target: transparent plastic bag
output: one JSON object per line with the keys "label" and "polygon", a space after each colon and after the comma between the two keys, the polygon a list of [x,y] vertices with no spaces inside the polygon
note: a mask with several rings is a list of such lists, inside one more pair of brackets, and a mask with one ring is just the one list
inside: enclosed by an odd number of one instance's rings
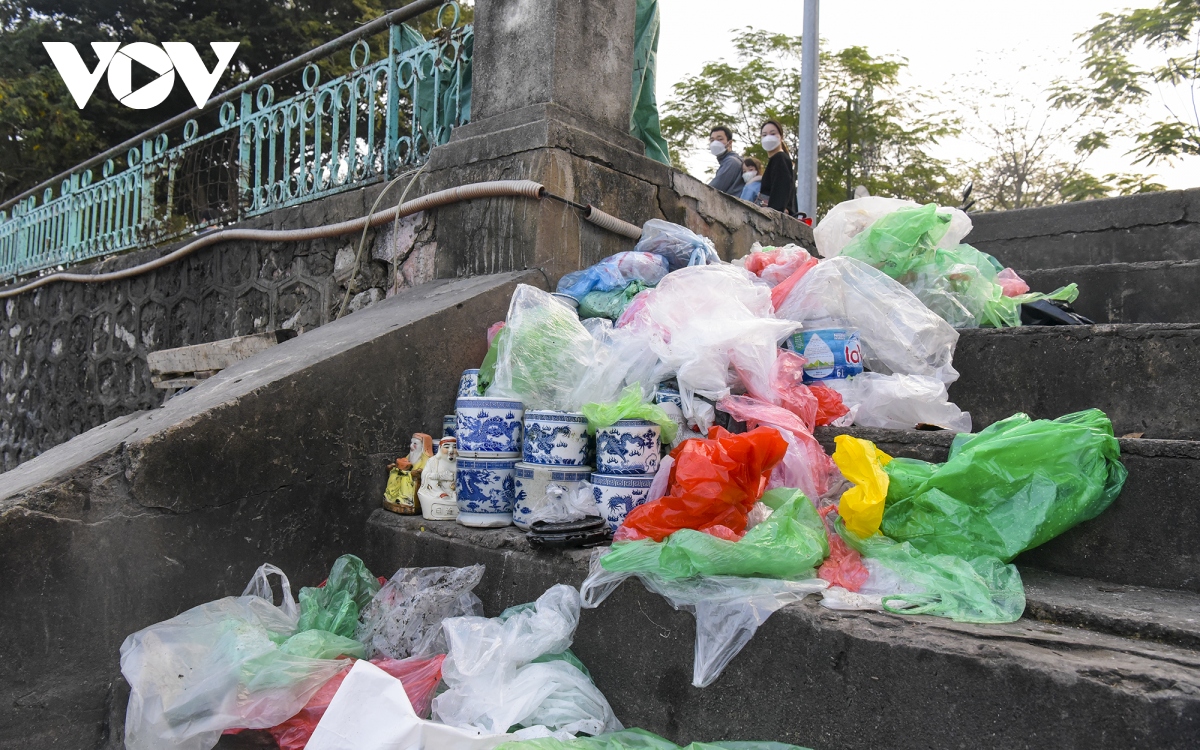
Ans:
{"label": "transparent plastic bag", "polygon": [[[265,729],[281,723],[301,709],[318,689],[347,665],[338,655],[364,656],[359,643],[322,631],[296,632],[300,609],[291,598],[289,581],[277,568],[266,564],[257,571],[243,595],[206,603],[128,636],[121,647],[121,669],[131,689],[126,715],[125,745],[128,750],[157,750],[166,746],[183,750],[208,750],[216,745],[223,731],[236,728]],[[269,575],[280,575],[284,601],[280,607],[272,604]]]}
{"label": "transparent plastic bag", "polygon": [[528,504],[533,509],[526,523],[531,526],[538,521],[549,523],[564,523],[581,520],[588,516],[600,516],[592,491],[592,485],[588,482],[583,482],[575,489],[552,483],[548,485],[545,495],[538,502]]}
{"label": "transparent plastic bag", "polygon": [[970,432],[972,428],[971,416],[948,401],[948,387],[937,378],[906,375],[884,375],[879,373],[865,372],[848,379],[825,382],[826,386],[840,394],[844,404],[854,410],[854,425],[890,429],[912,430],[919,424],[931,424],[958,432]]}
{"label": "transparent plastic bag", "polygon": [[627,387],[616,401],[605,403],[589,403],[581,407],[581,411],[588,420],[588,431],[594,435],[596,431],[612,425],[621,420],[636,419],[651,421],[659,425],[661,430],[661,439],[665,444],[674,441],[678,426],[657,403],[645,400],[644,391],[638,382]]}
{"label": "transparent plastic bag", "polygon": [[585,608],[597,607],[628,577],[636,575],[647,589],[662,596],[677,610],[690,612],[695,616],[697,632],[694,655],[693,686],[702,688],[712,684],[771,614],[788,604],[799,601],[809,594],[825,589],[829,584],[821,579],[789,580],[725,576],[699,577],[671,580],[649,573],[612,572],[604,569],[601,559],[611,551],[606,548],[598,548],[592,552],[589,575],[581,586],[581,595]]}
{"label": "transparent plastic bag", "polygon": [[774,318],[769,289],[753,282],[747,272],[730,264],[684,268],[667,276],[655,290],[644,292],[645,302],[621,330],[629,330],[639,337],[642,346],[655,353],[663,366],[660,380],[674,376],[678,382],[684,415],[705,433],[711,425],[712,414],[697,397],[715,401],[729,394],[731,385],[741,382],[752,392],[766,392],[779,343],[798,327],[795,323]]}
{"label": "transparent plastic bag", "polygon": [[443,665],[443,680],[448,689],[433,700],[433,718],[451,726],[501,734],[512,727],[543,726],[550,730],[594,735],[623,728],[603,695],[592,682],[571,660],[558,658],[538,662],[539,657],[561,654],[569,649],[579,617],[580,595],[574,588],[560,584],[549,588],[535,603],[510,609],[497,618],[466,617],[447,619],[443,625],[450,651]]}
{"label": "transparent plastic bag", "polygon": [[771,473],[768,488],[799,488],[812,499],[820,498],[827,492],[831,478],[837,472],[832,461],[801,418],[781,407],[775,406],[747,396],[730,396],[718,402],[718,408],[751,427],[765,426],[777,429],[788,445],[784,456]]}
{"label": "transparent plastic bag", "polygon": [[[824,216],[814,229],[814,237],[819,253],[826,259],[838,256],[855,237],[872,226],[881,217],[903,209],[919,208],[920,204],[907,200],[874,196],[840,202]],[[972,230],[972,222],[966,213],[956,208],[936,207],[937,213],[945,217],[944,233],[937,242],[937,247],[948,248],[957,246]]]}
{"label": "transparent plastic bag", "polygon": [[1011,268],[1005,268],[997,274],[996,281],[1002,287],[1004,296],[1009,297],[1015,297],[1030,292],[1030,288],[1026,282]]}
{"label": "transparent plastic bag", "polygon": [[394,659],[406,659],[412,657],[428,657],[446,650],[441,624],[445,618],[483,614],[482,604],[472,590],[478,585],[485,571],[483,564],[466,567],[400,568],[376,594],[363,611],[354,637],[364,645],[369,657],[382,656]]}
{"label": "transparent plastic bag", "polygon": [[548,738],[507,742],[495,750],[807,750],[802,747],[773,742],[745,742],[741,741],[695,742],[682,747],[659,736],[640,729],[632,729],[594,737],[583,737],[567,740]]}
{"label": "transparent plastic bag", "polygon": [[495,341],[497,353],[494,378],[487,391],[487,396],[519,399],[529,409],[544,409],[564,411],[578,411],[579,404],[573,402],[573,392],[588,370],[597,364],[597,342],[571,309],[553,299],[549,293],[528,285],[520,284],[511,299],[505,328]]}
{"label": "transparent plastic bag", "polygon": [[616,321],[620,318],[626,308],[638,294],[648,288],[645,284],[635,281],[627,286],[610,291],[592,291],[585,295],[579,303],[578,314],[581,320],[600,318]]}
{"label": "transparent plastic bag", "polygon": [[323,630],[348,638],[354,636],[360,612],[371,600],[380,587],[379,581],[366,567],[361,559],[353,555],[343,555],[336,560],[325,583],[319,587],[304,587],[299,592],[300,616],[297,629],[301,631],[310,630]]}
{"label": "transparent plastic bag", "polygon": [[635,251],[653,253],[665,258],[672,272],[686,266],[702,265],[719,263],[720,259],[711,240],[701,236],[680,225],[657,219],[651,219],[644,224],[642,235],[635,247]]}
{"label": "transparent plastic bag", "polygon": [[809,328],[846,327],[859,329],[864,364],[872,371],[935,377],[948,385],[959,377],[952,365],[953,354],[958,338],[957,331],[923,304],[912,292],[880,271],[856,259],[837,257],[821,262],[805,275],[775,313],[780,318],[798,322]]}
{"label": "transparent plastic bag", "polygon": [[556,291],[582,301],[589,293],[622,290],[635,281],[648,287],[656,285],[668,272],[667,259],[660,255],[648,252],[633,251],[619,253],[608,257],[596,264],[585,269],[567,274],[558,283]]}

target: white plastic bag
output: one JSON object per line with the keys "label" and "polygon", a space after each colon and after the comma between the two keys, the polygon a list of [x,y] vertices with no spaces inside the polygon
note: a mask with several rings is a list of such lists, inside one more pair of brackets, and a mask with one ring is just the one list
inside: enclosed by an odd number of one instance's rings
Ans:
{"label": "white plastic bag", "polygon": [[[131,688],[126,717],[125,740],[126,750],[207,750],[215,746],[224,730],[234,728],[268,728],[281,723],[299,711],[323,684],[347,666],[346,660],[296,655],[309,632],[292,636],[298,624],[298,609],[286,577],[276,566],[264,565],[257,571],[243,595],[206,603],[128,636],[121,647],[121,670]],[[280,575],[284,600],[280,607],[272,603],[268,576]],[[323,634],[332,642],[359,645],[331,634]],[[282,646],[276,643],[290,637]]]}
{"label": "white plastic bag", "polygon": [[935,377],[948,385],[959,377],[951,364],[958,337],[957,331],[927,307],[908,289],[871,266],[851,258],[838,257],[822,261],[799,281],[775,313],[779,318],[803,323],[805,328],[846,327],[859,329],[864,364],[873,371]]}
{"label": "white plastic bag", "polygon": [[664,378],[674,375],[678,382],[684,416],[696,424],[702,434],[706,434],[714,415],[711,405],[700,401],[697,396],[715,401],[729,394],[731,385],[741,382],[751,391],[766,392],[779,343],[799,326],[788,321],[776,319],[773,315],[769,289],[752,281],[752,275],[738,267],[724,264],[686,268],[667,275],[657,288],[643,293],[646,299],[623,329],[637,337],[630,346],[643,345],[656,355],[664,367],[658,374]]}
{"label": "white plastic bag", "polygon": [[552,483],[548,485],[544,496],[534,502],[528,503],[532,510],[526,523],[530,526],[539,521],[554,524],[581,520],[586,517],[600,515],[590,482],[584,481],[574,488]]}
{"label": "white plastic bag", "polygon": [[450,651],[443,665],[443,680],[448,689],[433,700],[433,718],[448,725],[499,734],[514,726],[543,726],[550,730],[595,735],[622,729],[605,697],[584,673],[566,660],[531,663],[542,655],[562,653],[570,646],[580,613],[580,594],[572,587],[560,584],[550,588],[535,603],[508,610],[497,618],[466,617],[447,619],[443,624]]}
{"label": "white plastic bag", "polygon": [[[878,196],[869,196],[839,203],[824,216],[814,229],[814,237],[819,253],[826,259],[838,256],[851,239],[868,228],[879,218],[894,211],[921,205],[912,201]],[[949,249],[957,246],[972,229],[972,221],[966,213],[956,208],[940,207],[937,212],[951,215],[951,219],[946,235],[939,241],[938,247]]]}
{"label": "white plastic bag", "polygon": [[445,652],[446,648],[441,625],[445,618],[469,615],[483,615],[482,603],[472,591],[482,578],[486,568],[479,564],[465,567],[402,568],[380,589],[362,612],[355,636],[365,647],[368,659],[383,655],[393,659],[403,659],[411,657],[426,657]]}
{"label": "white plastic bag", "polygon": [[949,401],[947,386],[935,378],[904,375],[886,375],[870,372],[865,372],[850,379],[829,381],[826,384],[841,394],[845,404],[854,410],[854,424],[858,426],[909,430],[922,423],[935,425],[959,432],[970,432],[972,428],[971,416]]}
{"label": "white plastic bag", "polygon": [[[714,682],[729,663],[749,641],[762,623],[775,611],[812,593],[826,589],[829,584],[823,580],[788,581],[775,579],[719,576],[671,580],[647,573],[635,574],[650,591],[660,594],[677,610],[692,612],[696,619],[697,632],[694,655],[693,686],[703,688]],[[609,548],[598,548],[592,552],[589,575],[580,588],[584,607],[595,608],[622,582],[634,574],[607,572],[599,562]]]}
{"label": "white plastic bag", "polygon": [[856,593],[839,586],[832,586],[822,592],[821,606],[835,610],[863,610],[884,611],[882,601],[883,597],[905,594],[922,594],[927,590],[922,586],[908,582],[897,573],[876,560],[865,557],[862,562],[869,575],[867,580]]}

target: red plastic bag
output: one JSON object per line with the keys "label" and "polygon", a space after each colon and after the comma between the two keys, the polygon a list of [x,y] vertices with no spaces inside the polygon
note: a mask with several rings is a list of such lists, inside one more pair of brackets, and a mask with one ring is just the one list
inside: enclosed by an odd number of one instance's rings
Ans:
{"label": "red plastic bag", "polygon": [[866,583],[869,577],[869,571],[864,565],[860,554],[846,545],[839,534],[832,528],[827,516],[837,507],[830,505],[819,510],[825,523],[830,555],[818,570],[818,576],[834,585],[856,592]]}
{"label": "red plastic bag", "polygon": [[729,396],[719,401],[716,407],[751,427],[764,426],[774,428],[783,434],[788,446],[784,457],[771,473],[768,489],[784,487],[801,490],[814,503],[827,493],[831,479],[836,471],[835,465],[800,417],[785,409],[748,396]]}
{"label": "red plastic bag", "polygon": [[771,294],[772,309],[778,310],[790,294],[792,290],[808,271],[817,266],[818,262],[816,258],[805,253],[806,258],[801,258],[802,262],[792,274],[773,288]]}
{"label": "red plastic bag", "polygon": [[[371,662],[402,682],[404,689],[418,716],[428,717],[433,694],[441,678],[441,670],[445,655],[439,655],[429,659],[419,658],[396,660],[385,658],[372,659]],[[347,661],[347,668],[325,683],[300,711],[286,721],[268,730],[279,745],[280,750],[304,750],[313,732],[348,673],[354,659]]]}
{"label": "red plastic bag", "polygon": [[777,429],[762,427],[737,435],[715,426],[709,430],[709,439],[689,439],[680,444],[671,454],[675,461],[671,470],[668,495],[633,509],[618,532],[619,539],[649,538],[660,541],[676,531],[686,528],[702,531],[723,525],[739,538],[745,533],[748,513],[766,488],[769,474],[783,458],[789,445]]}
{"label": "red plastic bag", "polygon": [[818,404],[815,421],[815,426],[825,426],[830,424],[835,420],[849,413],[849,409],[844,403],[841,394],[830,387],[818,384],[809,386],[810,393],[816,398]]}

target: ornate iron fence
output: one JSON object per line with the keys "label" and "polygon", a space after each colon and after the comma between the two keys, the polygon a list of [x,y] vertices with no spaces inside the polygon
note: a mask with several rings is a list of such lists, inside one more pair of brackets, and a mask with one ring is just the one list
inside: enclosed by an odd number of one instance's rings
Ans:
{"label": "ornate iron fence", "polygon": [[204,229],[378,182],[424,161],[432,147],[447,142],[452,128],[470,119],[472,26],[460,23],[460,6],[450,1],[437,10],[437,30],[430,40],[404,24],[388,26],[383,58],[371,62],[372,45],[365,39],[350,40],[350,71],[322,84],[320,67],[311,62],[302,70],[299,92],[276,102],[274,85],[267,83],[221,104],[207,132],[201,134],[203,117],[184,122],[178,143],[171,144],[169,132],[152,132],[123,156],[103,161],[98,179],[91,168],[79,168],[40,196],[30,195],[0,212],[0,280],[68,265],[141,246],[149,246]]}

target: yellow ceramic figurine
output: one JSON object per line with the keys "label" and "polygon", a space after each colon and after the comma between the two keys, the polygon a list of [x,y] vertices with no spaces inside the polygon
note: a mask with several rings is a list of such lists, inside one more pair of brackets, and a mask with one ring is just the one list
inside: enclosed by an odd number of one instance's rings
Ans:
{"label": "yellow ceramic figurine", "polygon": [[413,435],[408,456],[397,459],[390,471],[383,502],[385,508],[394,512],[407,515],[415,515],[420,513],[420,507],[417,498],[417,489],[420,484],[421,473],[433,452],[431,435],[418,433]]}

